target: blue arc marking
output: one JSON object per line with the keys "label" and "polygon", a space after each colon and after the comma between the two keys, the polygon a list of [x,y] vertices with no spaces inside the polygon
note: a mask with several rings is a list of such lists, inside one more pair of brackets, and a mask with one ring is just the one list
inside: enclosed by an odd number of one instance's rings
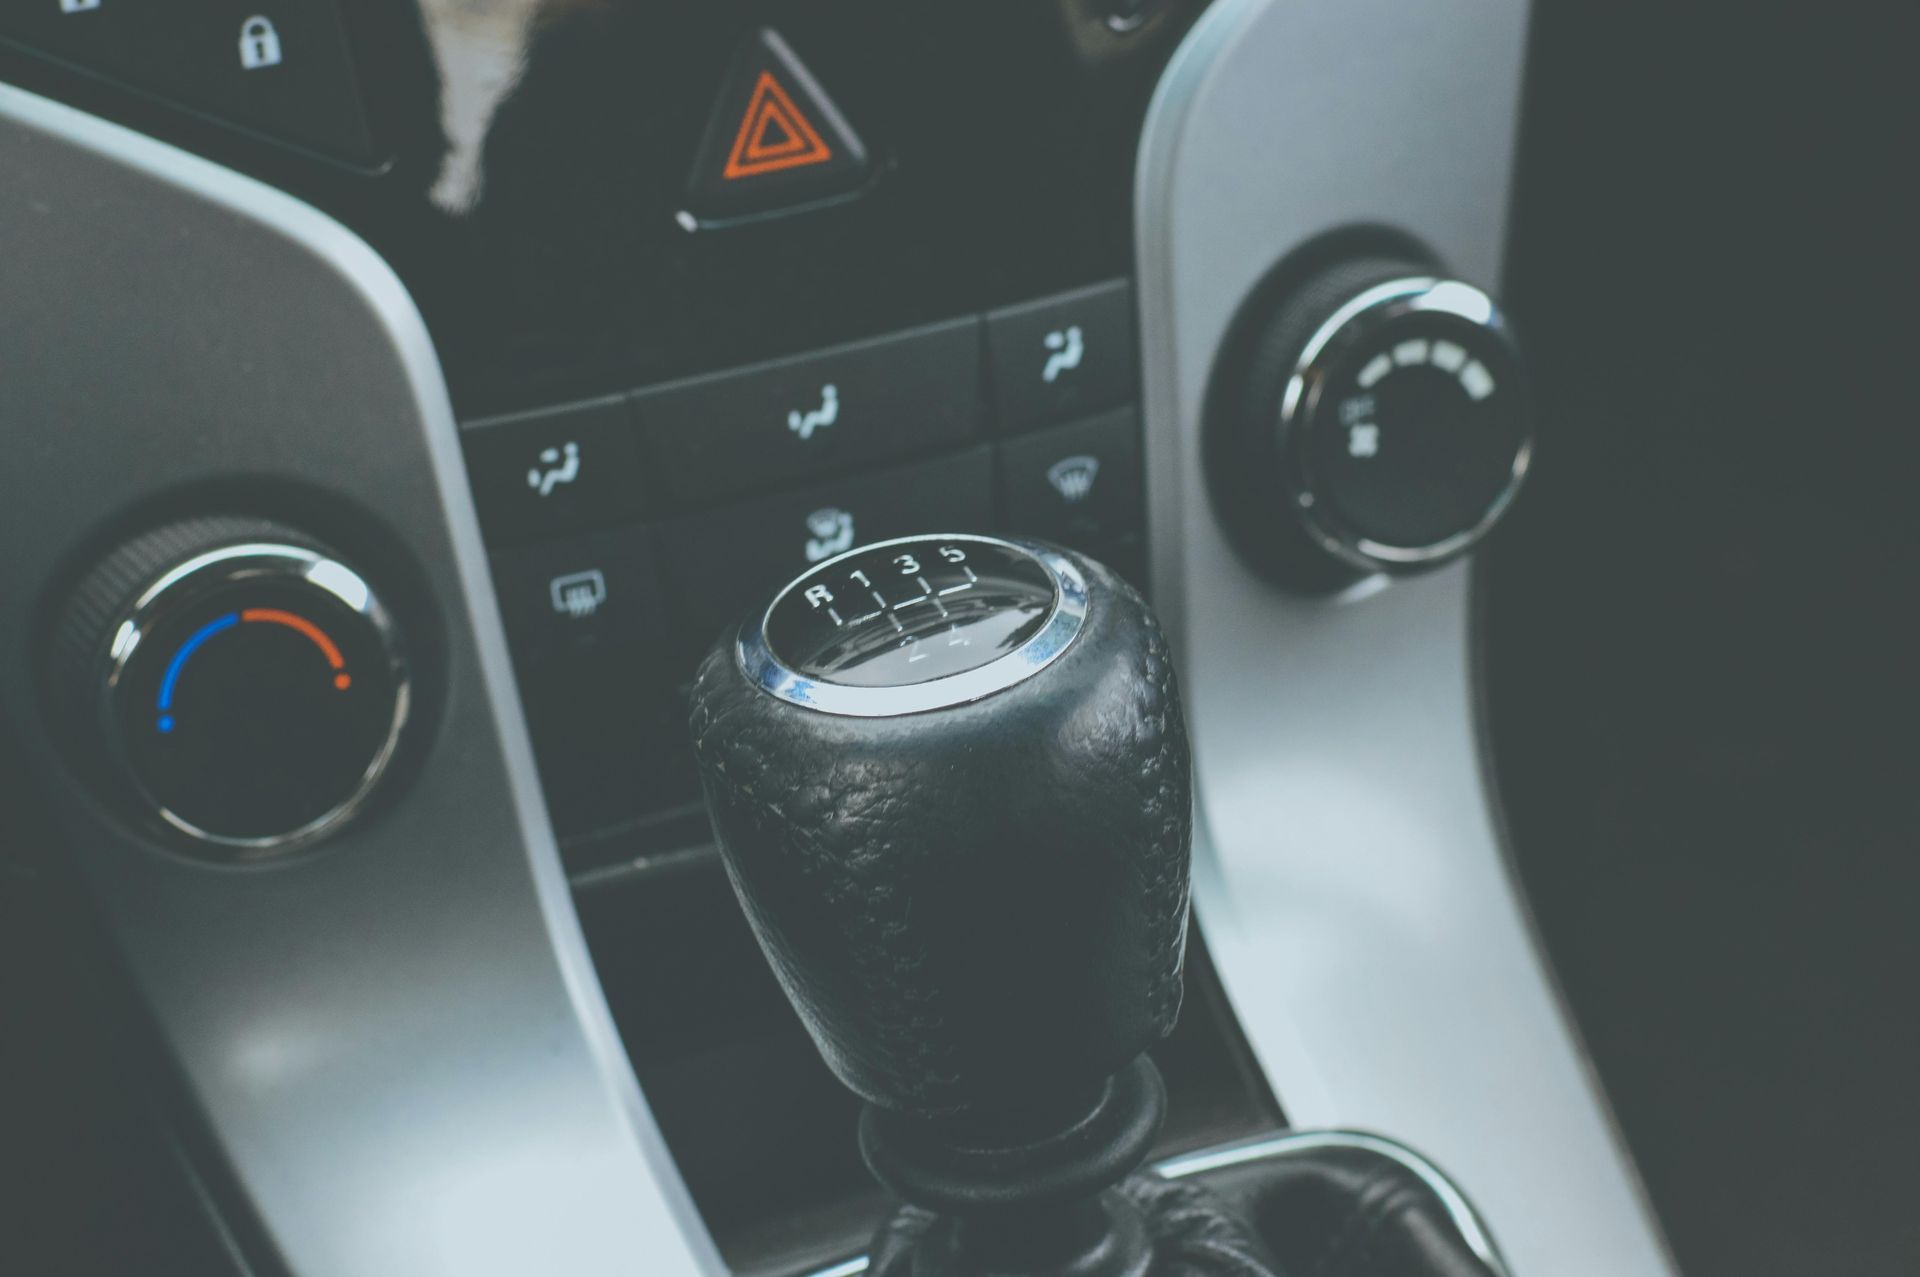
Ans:
{"label": "blue arc marking", "polygon": [[240,624],[238,611],[218,617],[204,625],[187,639],[175,654],[166,670],[158,694],[157,707],[163,713],[157,725],[161,732],[171,732],[175,722],[167,711],[171,710],[177,681],[184,667],[195,651],[215,635]]}

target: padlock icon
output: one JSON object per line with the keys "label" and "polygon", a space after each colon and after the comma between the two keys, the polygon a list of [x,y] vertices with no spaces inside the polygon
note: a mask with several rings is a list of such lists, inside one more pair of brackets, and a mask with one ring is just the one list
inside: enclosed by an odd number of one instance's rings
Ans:
{"label": "padlock icon", "polygon": [[280,65],[283,59],[280,37],[273,22],[266,16],[256,15],[246,19],[242,25],[239,40],[239,53],[242,67],[248,70],[261,69]]}

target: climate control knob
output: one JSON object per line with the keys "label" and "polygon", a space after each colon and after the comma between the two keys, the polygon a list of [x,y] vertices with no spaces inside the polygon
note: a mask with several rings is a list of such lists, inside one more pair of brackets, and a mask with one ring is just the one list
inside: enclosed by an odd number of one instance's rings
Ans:
{"label": "climate control knob", "polygon": [[1290,289],[1275,313],[1255,317],[1240,359],[1226,361],[1207,425],[1209,478],[1223,522],[1246,558],[1285,585],[1330,590],[1365,574],[1422,571],[1463,555],[1493,528],[1526,476],[1532,448],[1534,410],[1523,363],[1505,318],[1485,291],[1403,262],[1375,259],[1343,262]]}
{"label": "climate control knob", "polygon": [[80,724],[79,754],[124,804],[186,847],[229,859],[264,854],[312,841],[339,828],[366,804],[395,754],[411,706],[408,667],[399,633],[387,609],[363,577],[315,540],[275,524],[239,519],[203,519],[168,525],[123,545],[83,579],[57,624],[53,645],[62,723]]}

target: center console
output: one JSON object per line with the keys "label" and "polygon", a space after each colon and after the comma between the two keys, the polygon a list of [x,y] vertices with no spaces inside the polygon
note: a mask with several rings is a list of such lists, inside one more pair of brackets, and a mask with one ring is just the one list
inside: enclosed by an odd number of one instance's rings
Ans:
{"label": "center console", "polygon": [[[205,1190],[248,1261],[301,1273],[856,1273],[889,1198],[862,1170],[855,1112],[766,967],[715,848],[687,723],[699,660],[756,599],[864,544],[932,533],[1088,555],[1159,612],[1192,727],[1195,927],[1166,948],[1186,1010],[1142,1039],[1166,1085],[1166,1121],[1131,1154],[1266,1216],[1314,1215],[1329,1182],[1386,1184],[1490,1272],[1663,1273],[1665,1259],[1507,877],[1475,745],[1465,559],[1528,475],[1537,405],[1498,284],[1526,7],[1250,0],[995,0],[958,10],[866,0],[785,5],[495,0],[189,6],[171,18],[107,0],[56,0],[0,19],[0,226],[19,262],[0,321],[11,407],[36,461],[1,477],[0,598],[0,699],[60,846],[151,1024]],[[899,595],[833,618],[898,625]]]}

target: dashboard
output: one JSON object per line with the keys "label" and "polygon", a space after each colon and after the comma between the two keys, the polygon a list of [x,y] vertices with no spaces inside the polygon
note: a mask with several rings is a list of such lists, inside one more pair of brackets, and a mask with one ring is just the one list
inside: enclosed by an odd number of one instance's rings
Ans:
{"label": "dashboard", "polygon": [[[858,1101],[836,1083],[763,960],[715,846],[687,721],[700,660],[759,599],[809,572],[780,634],[834,670],[876,660],[886,683],[931,654],[899,618],[918,605],[957,637],[976,597],[1025,600],[1038,586],[982,548],[1047,541],[1105,564],[1152,603],[1170,642],[1193,738],[1194,868],[1183,1016],[1154,1056],[1168,1095],[1153,1161],[1176,1179],[1294,1139],[1383,1147],[1433,1182],[1492,1274],[1765,1271],[1725,1231],[1710,1182],[1796,1199],[1804,1182],[1736,1166],[1697,1103],[1704,1060],[1765,1021],[1696,1013],[1607,919],[1663,937],[1672,962],[1724,932],[1680,927],[1652,853],[1626,858],[1570,812],[1648,810],[1697,829],[1703,798],[1660,790],[1616,715],[1633,704],[1665,732],[1690,693],[1594,601],[1688,616],[1686,583],[1725,564],[1698,508],[1650,506],[1666,535],[1621,538],[1633,565],[1674,564],[1652,602],[1591,538],[1646,473],[1594,370],[1623,327],[1693,351],[1694,327],[1642,319],[1635,300],[1698,253],[1607,202],[1658,155],[1691,208],[1721,209],[1662,115],[1699,109],[1676,88],[1604,130],[1585,115],[1608,65],[1672,70],[1585,7],[1550,17],[1523,3],[987,0],[959,9],[893,0],[182,0],[24,0],[0,13],[0,371],[15,462],[0,479],[1,1022],[30,1052],[9,1175],[0,1250],[39,1271],[338,1275],[555,1272],[854,1277],[888,1197],[861,1163]],[[939,563],[850,551],[934,531],[966,552]],[[1646,1006],[1689,1026],[1674,1041],[1653,1081]],[[1658,399],[1684,377],[1662,360],[1632,385]],[[1603,283],[1570,244],[1612,236]],[[1733,335],[1706,350],[1729,379],[1745,370]],[[1673,462],[1674,488],[1715,467],[1704,449]],[[1672,32],[1677,49],[1711,45],[1706,17]],[[1834,1206],[1821,1236],[1857,1236],[1859,1215]],[[1892,1256],[1911,1238],[1865,1238],[1862,1265]],[[1796,1156],[1836,1151],[1793,1123]],[[1901,1038],[1868,1093],[1911,1056]]]}
{"label": "dashboard", "polygon": [[[942,22],[894,5],[810,5],[759,26],[747,6],[347,3],[228,12],[214,3],[177,18],[126,6],[23,6],[1,34],[25,83],[52,82],[161,135],[197,143],[333,213],[384,254],[426,317],[457,413],[550,808],[563,840],[598,861],[673,847],[703,820],[679,721],[695,658],[745,601],[820,557],[925,526],[995,528],[1061,538],[1140,572],[1144,564],[1136,341],[1129,281],[1132,150],[1153,84],[1197,5],[1048,8],[1005,3]],[[745,159],[765,129],[816,149]],[[752,95],[763,74],[780,98]]]}

